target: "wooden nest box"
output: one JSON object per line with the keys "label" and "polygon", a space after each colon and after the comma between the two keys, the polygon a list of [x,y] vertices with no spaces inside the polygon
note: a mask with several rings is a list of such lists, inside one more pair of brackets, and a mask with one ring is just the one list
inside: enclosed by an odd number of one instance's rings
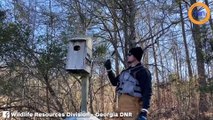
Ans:
{"label": "wooden nest box", "polygon": [[92,49],[92,38],[88,37],[77,37],[70,39],[68,45],[67,59],[66,64],[66,70],[70,72],[70,73],[81,74],[89,74],[91,73]]}

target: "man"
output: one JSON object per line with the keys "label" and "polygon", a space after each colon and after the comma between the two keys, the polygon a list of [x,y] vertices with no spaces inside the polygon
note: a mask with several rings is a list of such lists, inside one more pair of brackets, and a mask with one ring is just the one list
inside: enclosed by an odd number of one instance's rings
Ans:
{"label": "man", "polygon": [[128,60],[129,68],[126,68],[128,69],[122,71],[121,74],[116,77],[115,76],[115,75],[111,69],[111,64],[110,60],[107,60],[104,65],[107,70],[108,76],[112,85],[118,87],[116,87],[116,91],[118,94],[118,112],[131,112],[132,114],[132,118],[124,117],[119,119],[124,120],[147,120],[148,109],[150,106],[150,102],[152,91],[151,84],[151,75],[148,69],[147,69],[140,63],[143,53],[143,51],[141,47],[135,47],[130,50],[128,54]]}

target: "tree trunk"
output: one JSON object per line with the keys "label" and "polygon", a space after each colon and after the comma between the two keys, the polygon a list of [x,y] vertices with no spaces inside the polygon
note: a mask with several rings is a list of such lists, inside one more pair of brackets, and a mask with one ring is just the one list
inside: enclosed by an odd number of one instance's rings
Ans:
{"label": "tree trunk", "polygon": [[123,4],[122,13],[122,17],[123,15],[122,19],[123,17],[122,23],[124,34],[125,45],[124,46],[125,50],[124,55],[125,67],[127,67],[126,53],[127,54],[129,50],[129,49],[136,46],[136,41],[135,24],[135,18],[136,14],[135,1],[133,0],[127,1],[129,0],[124,0],[122,6]]}
{"label": "tree trunk", "polygon": [[[157,106],[159,111],[157,112],[160,113],[161,113],[161,107],[160,109],[161,103],[161,99],[160,88],[160,84],[158,72],[157,61],[157,56],[155,46],[155,44],[153,44],[154,43],[154,39],[152,31],[151,18],[150,14],[148,14],[149,16],[148,15],[149,29],[152,42],[153,46],[152,48],[153,48],[154,63],[155,65],[154,69],[155,67],[155,74],[157,85]],[[157,119],[159,119],[159,114],[157,114]]]}
{"label": "tree trunk", "polygon": [[128,14],[129,18],[129,29],[130,33],[129,36],[130,44],[130,48],[137,46],[136,45],[136,36],[135,27],[135,23],[136,9],[135,1],[133,0],[128,0],[130,1],[126,0],[129,2],[129,7],[128,5],[129,11],[129,16]]}
{"label": "tree trunk", "polygon": [[117,22],[118,18],[117,20],[116,8],[116,4],[113,0],[112,4],[112,8],[111,12],[112,10],[113,24],[113,32],[114,30],[113,35],[113,40],[115,44],[114,46],[115,52],[114,50],[115,54],[115,67],[116,75],[120,74],[119,73],[119,55],[117,47],[118,49],[118,43],[117,30],[118,32],[117,26]]}
{"label": "tree trunk", "polygon": [[[194,41],[195,45],[195,49],[197,61],[198,78],[199,89],[200,88],[202,88],[206,86],[205,69],[205,64],[203,52],[202,48],[203,48],[201,39],[200,26],[195,24],[193,24],[192,29],[192,34]],[[200,93],[199,100],[199,114],[198,114],[200,119],[205,119],[204,112],[206,112],[208,110],[208,106],[207,97],[206,93]],[[196,0],[190,0],[191,4],[192,4],[196,3]],[[197,8],[195,8],[195,13],[197,10]],[[199,18],[194,18],[197,19]]]}
{"label": "tree trunk", "polygon": [[[127,16],[126,9],[124,9],[122,10],[123,26],[124,37],[125,41],[124,46],[125,51],[124,49],[124,56],[123,54],[124,60],[124,66],[127,67],[128,63],[127,65],[127,60],[126,56],[128,52],[129,48],[128,44],[129,45],[128,29],[128,25]],[[126,8],[125,6],[124,8]]]}
{"label": "tree trunk", "polygon": [[77,34],[80,35],[85,35],[86,33],[86,18],[82,11],[81,4],[79,0],[74,0],[76,9],[78,14],[79,25],[77,27]]}
{"label": "tree trunk", "polygon": [[[212,18],[210,13],[210,19],[209,20],[210,26],[212,30],[213,33],[213,23]],[[205,0],[206,5],[209,7],[209,1],[207,0]],[[212,12],[212,11],[211,10],[211,12]]]}
{"label": "tree trunk", "polygon": [[51,86],[49,81],[47,75],[45,75],[44,78],[46,86],[46,88],[52,97],[55,102],[55,104],[58,108],[58,112],[59,112],[63,113],[64,111],[63,107],[59,100],[58,100],[57,96],[55,92]]}
{"label": "tree trunk", "polygon": [[48,113],[50,113],[50,109],[49,98],[49,93],[47,85],[46,88],[46,97],[47,109]]}
{"label": "tree trunk", "polygon": [[184,45],[185,49],[186,59],[188,70],[189,77],[191,80],[193,76],[192,71],[190,60],[188,46],[186,38],[185,28],[184,24],[185,26],[185,24],[182,11],[182,6],[180,1],[179,3],[180,15],[182,28],[182,32]]}
{"label": "tree trunk", "polygon": [[[115,50],[115,70],[116,76],[119,75],[120,71],[119,70],[119,58],[118,60],[119,56],[118,58],[119,55],[117,47],[118,49],[118,45],[117,32],[114,32],[114,37],[113,35],[115,42],[115,47],[116,45]],[[116,20],[117,22],[116,12],[114,10],[116,9],[113,9],[113,15],[114,17],[113,22],[114,26],[113,24],[114,28],[114,31],[118,31],[117,30],[116,24],[117,26]],[[115,92],[115,98],[114,99],[115,103],[119,102],[117,100],[118,95],[117,97],[116,89],[114,92]],[[115,112],[117,108],[116,109],[117,105],[118,104],[114,104],[113,109]],[[114,5],[116,4],[113,4],[113,7],[116,7]]]}
{"label": "tree trunk", "polygon": [[[157,61],[157,57],[155,47],[155,45],[153,45],[153,52],[155,67],[155,73],[157,84],[157,97],[158,101],[157,99],[157,104],[159,112],[160,114],[161,112],[161,107],[160,109],[161,100],[160,87],[159,77],[158,72]],[[157,119],[159,119],[159,115],[158,113]]]}
{"label": "tree trunk", "polygon": [[[90,76],[89,79],[89,91],[88,92],[89,96],[90,100],[89,98],[90,106],[91,114],[94,114],[93,101],[93,87],[94,83],[92,79],[92,76]],[[91,67],[93,71],[93,68],[94,64],[92,62],[92,66]],[[92,70],[91,73],[92,74],[93,74]]]}
{"label": "tree trunk", "polygon": [[104,84],[104,79],[105,81],[104,76],[104,72],[105,68],[101,66],[100,69],[100,74],[101,72],[100,79],[100,89],[101,87],[100,93],[101,97],[100,95],[101,105],[101,113],[102,113],[106,112],[103,110],[105,110],[104,105],[105,101],[104,103],[104,87],[105,89]]}

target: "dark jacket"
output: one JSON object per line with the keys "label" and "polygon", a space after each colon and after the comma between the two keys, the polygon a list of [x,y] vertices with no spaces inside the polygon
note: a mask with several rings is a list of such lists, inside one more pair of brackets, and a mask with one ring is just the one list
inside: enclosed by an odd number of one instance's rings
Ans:
{"label": "dark jacket", "polygon": [[[130,74],[138,80],[141,90],[142,97],[141,99],[143,103],[142,109],[143,108],[148,109],[150,106],[150,101],[152,93],[152,90],[151,75],[149,70],[141,65],[141,63],[140,63],[135,66],[136,68],[136,66],[140,66],[142,67],[138,67],[133,70],[132,70]],[[119,83],[119,75],[115,77],[115,74],[111,71],[109,71],[108,74],[108,76],[112,85],[118,87]],[[131,67],[130,67],[125,70],[131,69],[133,68]]]}

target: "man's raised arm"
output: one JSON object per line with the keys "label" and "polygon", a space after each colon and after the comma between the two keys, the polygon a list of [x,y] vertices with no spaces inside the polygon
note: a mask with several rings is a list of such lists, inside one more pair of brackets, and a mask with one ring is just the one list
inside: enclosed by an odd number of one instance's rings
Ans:
{"label": "man's raised arm", "polygon": [[116,77],[112,70],[111,63],[112,62],[108,59],[104,64],[105,67],[107,71],[108,77],[110,81],[113,86],[117,86],[117,84],[119,80],[119,78],[118,80],[119,76]]}

